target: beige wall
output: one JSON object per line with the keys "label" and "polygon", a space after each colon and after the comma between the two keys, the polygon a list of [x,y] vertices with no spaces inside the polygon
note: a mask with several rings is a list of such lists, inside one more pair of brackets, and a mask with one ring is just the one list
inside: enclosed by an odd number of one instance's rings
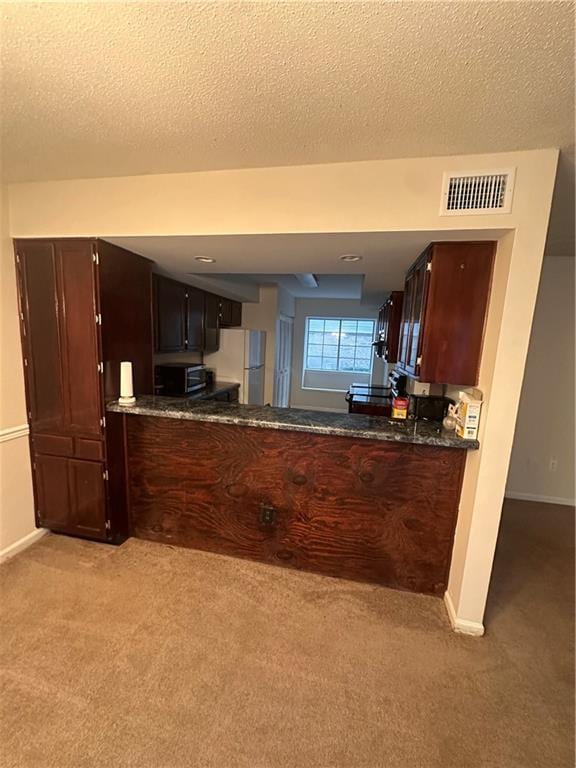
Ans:
{"label": "beige wall", "polygon": [[0,188],[0,411],[0,559],[10,548],[35,531],[29,450],[27,432],[27,421],[18,322],[18,311],[13,248],[8,235],[8,208],[5,188]]}
{"label": "beige wall", "polygon": [[[376,320],[379,308],[361,304],[359,300],[311,299],[297,299],[295,303],[295,312],[290,400],[291,407],[317,409],[347,412],[347,405],[343,395],[353,381],[360,383],[370,383],[370,375],[354,374],[333,375],[329,373],[316,378],[324,378],[329,386],[337,378],[337,385],[345,391],[332,391],[303,388],[302,383],[306,316],[364,318]],[[380,360],[375,360],[375,366],[381,367]]]}
{"label": "beige wall", "polygon": [[242,327],[247,329],[260,330],[266,331],[265,370],[264,397],[265,404],[272,404],[273,400],[275,365],[276,335],[276,328],[278,312],[278,286],[260,286],[260,299],[258,303],[246,303],[243,307]]}
{"label": "beige wall", "polygon": [[[285,233],[308,232],[498,229],[514,228],[520,221],[536,227],[547,213],[538,209],[548,191],[537,184],[540,177],[545,179],[557,161],[557,150],[537,150],[530,152],[361,162],[303,166],[16,184],[10,186],[11,233],[20,237],[49,236],[110,236]],[[443,217],[439,215],[442,175],[444,171],[465,171],[472,167],[477,171],[516,167],[522,171],[517,176],[513,210],[510,214]]]}
{"label": "beige wall", "polygon": [[[12,236],[77,236],[81,235],[214,234],[419,230],[458,231],[464,240],[468,229],[498,230],[504,237],[499,248],[481,371],[481,384],[486,394],[481,429],[482,449],[468,455],[448,591],[454,621],[460,629],[481,633],[483,617],[499,523],[532,318],[546,234],[558,155],[555,149],[492,155],[461,156],[230,171],[12,185],[10,189],[10,231]],[[493,170],[512,167],[517,169],[513,208],[509,214],[441,217],[439,213],[442,172]]]}
{"label": "beige wall", "polygon": [[574,321],[575,303],[574,295],[575,261],[573,257],[557,257],[544,260],[526,366],[507,485],[507,496],[569,504],[575,504],[575,455],[574,436],[575,414],[575,331]]}

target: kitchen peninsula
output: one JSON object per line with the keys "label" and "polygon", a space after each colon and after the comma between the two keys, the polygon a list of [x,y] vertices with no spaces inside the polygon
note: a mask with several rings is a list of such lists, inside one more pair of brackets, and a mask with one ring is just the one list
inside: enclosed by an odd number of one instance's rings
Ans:
{"label": "kitchen peninsula", "polygon": [[[185,355],[192,367],[220,345],[220,328],[239,328],[243,309],[238,303],[152,273],[151,261],[98,238],[16,240],[15,247],[36,523],[55,532],[118,544],[132,536],[441,596],[446,588],[467,450],[477,449],[479,444],[442,431],[434,421],[410,420],[401,423],[365,414],[339,414],[239,405],[237,383],[193,381],[194,397],[153,397],[157,356]],[[376,347],[391,362],[395,352],[389,328],[396,327],[398,369],[415,380],[473,386],[477,383],[494,251],[494,243],[432,243],[407,271],[400,325],[384,320]],[[137,400],[132,408],[118,406],[121,362],[132,362]]]}
{"label": "kitchen peninsula", "polygon": [[111,402],[106,410],[110,428],[123,439],[128,526],[131,535],[162,543],[191,547],[346,578],[370,581],[402,589],[442,595],[446,586],[466,452],[479,446],[476,441],[466,441],[427,422],[398,422],[376,417],[228,404],[176,401],[172,398],[142,397],[130,409]]}

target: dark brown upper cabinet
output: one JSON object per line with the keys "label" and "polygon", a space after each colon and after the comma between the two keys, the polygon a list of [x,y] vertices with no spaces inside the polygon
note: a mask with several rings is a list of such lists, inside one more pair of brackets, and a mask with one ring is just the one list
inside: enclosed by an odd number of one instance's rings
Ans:
{"label": "dark brown upper cabinet", "polygon": [[242,304],[159,275],[154,275],[154,289],[155,347],[157,352],[180,352],[184,351],[213,352],[219,350],[220,328],[240,327],[242,320]]}
{"label": "dark brown upper cabinet", "polygon": [[400,335],[400,348],[397,366],[411,376],[426,382],[472,386],[477,384],[496,244],[492,242],[433,243],[413,264],[406,276]]}
{"label": "dark brown upper cabinet", "polygon": [[154,275],[155,321],[155,344],[157,352],[178,352],[186,350],[187,316],[187,286],[174,280],[158,275]]}
{"label": "dark brown upper cabinet", "polygon": [[220,343],[220,297],[210,293],[205,293],[205,300],[204,337],[204,351],[209,352],[213,352],[218,351]]}
{"label": "dark brown upper cabinet", "polygon": [[109,471],[105,409],[105,401],[118,395],[120,361],[132,360],[136,395],[153,392],[153,359],[150,261],[105,242],[91,239],[17,240],[15,246],[20,312],[20,322],[32,462],[36,523],[58,531],[104,540],[117,540],[127,534],[127,510],[120,505],[110,506],[108,490]]}
{"label": "dark brown upper cabinet", "polygon": [[398,357],[403,300],[403,291],[393,291],[380,308],[377,322],[376,337],[374,344],[376,355],[389,363],[393,363],[397,362]]}
{"label": "dark brown upper cabinet", "polygon": [[242,306],[241,302],[225,298],[220,298],[220,326],[223,328],[229,328],[240,327],[242,323]]}

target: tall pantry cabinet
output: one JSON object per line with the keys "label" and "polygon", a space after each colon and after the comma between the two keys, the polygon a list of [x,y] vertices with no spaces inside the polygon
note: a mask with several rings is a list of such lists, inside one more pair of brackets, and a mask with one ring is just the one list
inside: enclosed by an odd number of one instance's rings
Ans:
{"label": "tall pantry cabinet", "polygon": [[151,262],[100,239],[16,240],[15,247],[20,309],[20,320],[33,476],[36,524],[53,530],[100,540],[120,540],[128,535],[128,518],[122,494],[111,494],[109,485],[123,478],[124,467],[117,465],[114,445],[106,427],[105,402],[118,396],[119,365],[122,360],[132,360],[134,369],[135,391],[139,394],[153,393],[153,352],[151,302]]}

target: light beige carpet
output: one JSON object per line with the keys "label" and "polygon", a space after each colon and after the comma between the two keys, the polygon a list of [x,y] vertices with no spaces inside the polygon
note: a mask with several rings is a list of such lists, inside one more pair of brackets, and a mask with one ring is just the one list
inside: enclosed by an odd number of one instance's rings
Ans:
{"label": "light beige carpet", "polygon": [[573,512],[569,508],[507,503],[484,639],[465,638],[451,632],[440,600],[134,540],[118,548],[52,535],[0,567],[2,695],[0,746],[2,767],[107,768],[289,768],[566,768],[573,766],[572,642],[573,632]]}

